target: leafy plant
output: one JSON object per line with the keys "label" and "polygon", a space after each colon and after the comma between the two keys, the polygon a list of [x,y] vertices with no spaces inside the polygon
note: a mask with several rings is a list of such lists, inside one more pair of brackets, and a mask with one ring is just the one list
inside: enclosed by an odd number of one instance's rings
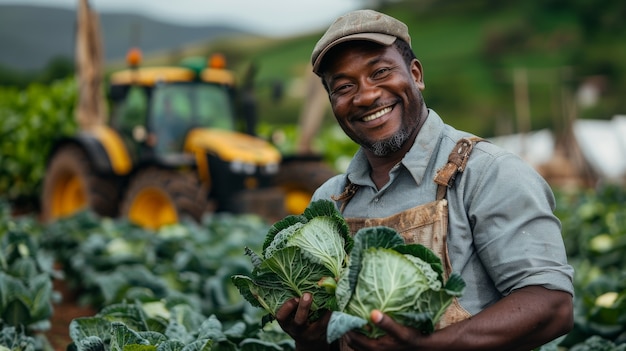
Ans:
{"label": "leafy plant", "polygon": [[574,192],[567,192],[561,191],[557,192],[557,215],[562,222],[564,239],[569,257],[575,261],[584,258],[592,259],[595,266],[605,271],[612,271],[626,266],[626,257],[623,253],[626,249],[626,204],[626,189],[616,185],[607,184],[596,189],[590,189]]}
{"label": "leafy plant", "polygon": [[347,224],[332,202],[325,200],[320,200],[310,204],[301,216],[291,215],[275,223],[268,231],[261,255],[257,255],[253,250],[246,249],[246,254],[250,256],[254,267],[251,276],[243,275],[233,275],[232,281],[245,299],[255,306],[265,309],[270,320],[274,317],[278,308],[290,298],[299,297],[306,291],[313,294],[313,304],[309,318],[314,319],[318,317],[318,311],[322,309],[336,310],[336,301],[333,288],[347,264],[347,258],[353,244]]}
{"label": "leafy plant", "polygon": [[50,321],[53,311],[53,303],[57,302],[60,297],[59,293],[53,290],[52,279],[60,277],[62,273],[54,268],[53,257],[39,246],[39,240],[42,229],[34,218],[30,216],[13,217],[8,202],[0,198],[0,350],[22,350],[26,351],[43,350],[49,344],[44,332],[50,328]]}
{"label": "leafy plant", "polygon": [[557,214],[563,225],[563,234],[569,261],[575,268],[574,286],[575,290],[574,329],[559,343],[563,347],[572,348],[593,336],[597,336],[618,344],[626,344],[626,272],[624,268],[626,262],[624,253],[626,249],[626,209],[623,205],[626,201],[626,188],[614,185],[606,184],[597,188],[573,192],[557,191]]}
{"label": "leafy plant", "polygon": [[249,273],[252,269],[250,262],[240,255],[242,245],[260,249],[269,226],[259,216],[218,214],[206,216],[201,223],[186,222],[164,227],[156,231],[146,230],[121,219],[99,218],[90,212],[82,212],[72,217],[60,220],[46,227],[42,244],[53,252],[66,273],[66,284],[80,296],[80,303],[99,308],[126,300],[147,300],[176,296],[207,315],[214,314],[222,320],[238,320],[248,304],[230,282],[230,275]]}
{"label": "leafy plant", "polygon": [[569,351],[626,351],[626,344],[617,345],[609,340],[605,339],[600,336],[591,336],[583,342],[572,347]]}
{"label": "leafy plant", "polygon": [[27,232],[17,229],[1,233],[0,250],[0,301],[0,322],[16,327],[24,327],[30,332],[47,330],[50,326],[49,319],[53,311],[52,303],[58,297],[53,293],[52,282],[52,276],[57,272],[53,272],[51,257],[39,249],[36,240]]}
{"label": "leafy plant", "polygon": [[33,351],[37,350],[38,343],[34,338],[30,336],[25,333],[22,328],[17,328],[12,326],[4,327],[0,322],[0,351]]}
{"label": "leafy plant", "polygon": [[371,311],[376,309],[388,315],[399,323],[419,329],[426,333],[432,333],[436,324],[454,298],[460,296],[466,286],[460,275],[453,273],[445,282],[442,262],[430,249],[418,244],[404,244],[403,238],[393,229],[386,227],[369,227],[359,230],[355,235],[355,246],[350,255],[350,267],[341,276],[336,291],[339,310],[332,313],[327,332],[328,343],[334,341],[350,330],[357,329],[367,335],[374,338],[384,335],[384,331],[371,324],[366,329]]}
{"label": "leafy plant", "polygon": [[11,202],[27,201],[34,202],[39,196],[46,165],[46,159],[55,139],[61,136],[73,134],[77,127],[73,112],[76,100],[76,86],[74,78],[67,78],[48,85],[32,84],[23,90],[12,88],[0,88],[0,165],[0,193],[7,197]]}
{"label": "leafy plant", "polygon": [[236,322],[227,327],[214,315],[207,317],[201,314],[193,307],[174,299],[165,299],[144,303],[137,302],[113,304],[102,309],[96,316],[76,318],[71,322],[69,332],[73,342],[67,350],[168,350],[172,351],[211,350],[278,350],[292,350],[294,345],[281,330],[268,328],[262,331],[257,328],[252,328],[243,321]]}
{"label": "leafy plant", "polygon": [[600,337],[619,344],[626,344],[626,272],[616,273],[605,272],[600,274],[596,273],[590,261],[586,260],[576,265],[576,278],[580,278],[580,282],[577,286],[577,294],[575,300],[574,329],[561,341],[562,346],[572,347],[594,336]]}

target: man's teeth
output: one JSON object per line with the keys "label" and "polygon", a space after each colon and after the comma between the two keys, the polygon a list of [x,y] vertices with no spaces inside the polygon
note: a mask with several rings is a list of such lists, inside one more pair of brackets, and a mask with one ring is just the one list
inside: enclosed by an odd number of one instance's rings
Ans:
{"label": "man's teeth", "polygon": [[362,120],[366,122],[374,120],[384,115],[392,110],[392,107],[388,107],[371,115],[364,117]]}

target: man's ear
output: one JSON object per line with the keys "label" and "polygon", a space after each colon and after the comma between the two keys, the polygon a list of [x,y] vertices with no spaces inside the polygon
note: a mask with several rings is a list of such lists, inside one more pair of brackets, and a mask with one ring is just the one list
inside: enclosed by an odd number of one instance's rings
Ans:
{"label": "man's ear", "polygon": [[425,89],[425,85],[424,81],[423,70],[422,66],[419,60],[415,59],[413,59],[410,66],[410,71],[414,81],[419,89],[421,91]]}

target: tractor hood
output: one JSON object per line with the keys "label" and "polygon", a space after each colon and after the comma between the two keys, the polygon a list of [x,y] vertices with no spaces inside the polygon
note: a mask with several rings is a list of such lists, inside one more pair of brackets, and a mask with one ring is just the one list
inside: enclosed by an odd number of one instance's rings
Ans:
{"label": "tractor hood", "polygon": [[185,143],[185,151],[195,153],[213,153],[226,162],[239,162],[263,166],[271,164],[279,164],[281,160],[281,155],[277,148],[265,140],[246,134],[226,130],[197,128],[190,131],[187,135]]}

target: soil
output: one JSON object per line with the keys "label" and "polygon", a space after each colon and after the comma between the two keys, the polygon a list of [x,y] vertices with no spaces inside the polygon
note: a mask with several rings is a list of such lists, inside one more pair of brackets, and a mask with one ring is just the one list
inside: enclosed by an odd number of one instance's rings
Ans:
{"label": "soil", "polygon": [[54,306],[53,314],[50,319],[51,327],[45,334],[48,341],[55,351],[66,351],[67,347],[72,341],[69,335],[69,327],[70,323],[74,318],[83,317],[90,317],[95,315],[98,311],[89,306],[82,306],[78,304],[77,297],[75,293],[67,288],[63,281],[55,280],[53,283],[54,289],[63,295],[62,301]]}

